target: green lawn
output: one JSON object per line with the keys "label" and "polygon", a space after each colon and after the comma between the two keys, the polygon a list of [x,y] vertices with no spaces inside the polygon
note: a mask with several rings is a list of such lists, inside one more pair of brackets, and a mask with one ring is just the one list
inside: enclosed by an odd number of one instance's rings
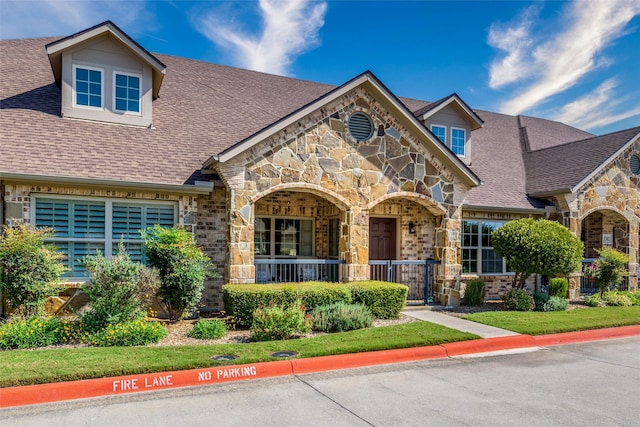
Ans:
{"label": "green lawn", "polygon": [[575,309],[570,311],[554,312],[526,312],[506,311],[482,312],[466,315],[464,319],[509,330],[527,335],[537,335],[584,330],[640,324],[640,305],[631,307],[610,307]]}
{"label": "green lawn", "polygon": [[[433,345],[479,338],[475,335],[454,330],[427,322],[413,322],[405,324],[332,334],[311,338],[243,344],[232,344],[162,347],[95,347],[37,350],[14,350],[1,352],[0,387],[5,387],[133,374],[202,368],[225,364],[240,364],[276,360],[270,354],[275,351],[296,351],[299,358]],[[232,362],[217,362],[210,359],[217,354],[234,354],[240,357]]]}

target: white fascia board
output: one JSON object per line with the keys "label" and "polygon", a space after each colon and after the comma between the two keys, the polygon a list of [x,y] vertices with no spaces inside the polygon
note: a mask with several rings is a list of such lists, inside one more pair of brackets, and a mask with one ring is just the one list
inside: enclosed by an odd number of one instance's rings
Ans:
{"label": "white fascia board", "polygon": [[135,43],[132,42],[132,39],[113,26],[108,23],[82,33],[76,36],[72,36],[50,44],[46,48],[47,55],[53,55],[75,45],[91,39],[104,33],[109,32],[147,62],[156,71],[163,74],[166,74],[166,66]]}
{"label": "white fascia board", "polygon": [[371,74],[367,72],[335,90],[329,94],[304,107],[285,119],[277,122],[252,136],[229,150],[217,156],[210,157],[203,165],[204,170],[217,161],[223,163],[252,147],[272,135],[310,114],[314,111],[365,83],[369,83],[378,92],[387,99],[406,120],[414,125],[417,132],[431,141],[433,149],[437,150],[443,156],[466,177],[467,181],[473,185],[479,185],[481,180],[470,171],[462,161],[443,147],[441,143],[435,141],[421,122],[382,85]]}
{"label": "white fascia board", "polygon": [[423,114],[421,118],[425,120],[435,114],[439,111],[448,106],[454,102],[461,108],[462,108],[472,121],[477,125],[471,129],[474,130],[482,127],[483,122],[477,114],[468,108],[462,100],[456,95],[452,95],[449,99],[443,102],[439,105]]}
{"label": "white fascia board", "polygon": [[[324,96],[292,114],[285,119],[275,123],[238,144],[236,146],[220,155],[215,160],[221,162],[225,162],[231,159],[237,155],[249,149],[270,136],[284,129],[288,126],[305,117],[326,104],[356,88],[370,78],[365,74],[345,85],[330,93],[330,97]],[[211,158],[205,162],[204,167],[208,167],[215,159]]]}
{"label": "white fascia board", "polygon": [[213,182],[197,181],[192,185],[182,184],[164,184],[149,182],[142,182],[72,177],[41,175],[14,173],[6,173],[0,172],[0,179],[10,182],[17,182],[40,183],[46,185],[58,184],[66,186],[101,187],[131,189],[133,188],[142,190],[186,194],[210,194],[213,190]]}
{"label": "white fascia board", "polygon": [[590,180],[596,175],[601,172],[604,168],[612,162],[640,138],[640,132],[633,137],[625,144],[605,161],[601,163],[601,165],[592,172],[575,186],[571,189],[571,193],[574,193],[580,189]]}

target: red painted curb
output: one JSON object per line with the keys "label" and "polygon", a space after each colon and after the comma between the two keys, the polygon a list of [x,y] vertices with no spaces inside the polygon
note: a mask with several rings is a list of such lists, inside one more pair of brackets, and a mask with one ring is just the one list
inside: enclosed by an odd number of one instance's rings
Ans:
{"label": "red painted curb", "polygon": [[313,358],[291,360],[294,374],[302,374],[334,370],[354,368],[376,365],[435,359],[448,357],[443,347],[436,344],[436,346],[421,347],[358,353],[353,353],[341,355],[326,356]]}
{"label": "red painted curb", "polygon": [[445,348],[449,357],[487,352],[509,350],[519,348],[526,348],[535,347],[536,344],[532,337],[527,335],[514,335],[512,336],[498,337],[467,341],[455,342],[441,345]]}
{"label": "red painted curb", "polygon": [[231,365],[189,370],[125,376],[5,388],[0,388],[0,408],[4,408],[102,396],[193,386],[326,371],[421,360],[440,359],[456,356],[520,348],[557,345],[635,336],[640,336],[640,325],[538,336],[520,335],[465,341],[433,346],[359,353],[303,359],[298,359],[242,365]]}
{"label": "red painted curb", "polygon": [[189,370],[125,376],[35,385],[6,388],[0,389],[0,408],[55,402],[59,401],[156,390],[236,381],[270,377],[292,375],[293,373],[290,361],[276,361],[270,362],[244,365],[224,366]]}
{"label": "red painted curb", "polygon": [[629,337],[636,336],[640,336],[640,325],[632,325],[628,326],[602,329],[562,333],[537,336],[533,338],[538,346],[550,346],[566,344],[579,343],[589,341],[593,341]]}

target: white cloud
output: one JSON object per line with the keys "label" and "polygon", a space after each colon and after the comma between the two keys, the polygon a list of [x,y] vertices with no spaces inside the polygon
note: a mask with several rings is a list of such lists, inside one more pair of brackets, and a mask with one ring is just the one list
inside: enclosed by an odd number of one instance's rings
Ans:
{"label": "white cloud", "polygon": [[496,42],[490,33],[489,43],[507,52],[506,57],[501,61],[496,61],[491,67],[490,81],[493,87],[500,87],[508,84],[523,83],[523,87],[518,88],[518,95],[501,103],[500,111],[510,114],[518,114],[527,110],[575,85],[580,79],[597,68],[610,65],[610,60],[601,56],[603,50],[615,40],[625,34],[625,27],[636,15],[640,14],[640,0],[576,0],[563,10],[558,18],[560,31],[543,41],[533,45],[528,45],[522,40],[535,40],[531,25],[516,23],[509,27],[500,29],[496,34],[506,36],[506,41]]}
{"label": "white cloud", "polygon": [[[613,78],[607,80],[599,86],[592,92],[564,106],[554,118],[554,120],[564,122],[576,127],[587,130],[599,128],[640,114],[640,105],[632,109],[618,109],[628,101],[634,102],[639,97],[639,93],[633,94],[629,94],[623,97],[616,97],[615,92],[618,82]],[[618,110],[625,110],[621,113],[617,113]]]}
{"label": "white cloud", "polygon": [[324,18],[327,6],[326,2],[314,2],[306,0],[259,0],[259,11],[263,24],[262,32],[258,35],[246,32],[233,26],[233,19],[219,10],[213,10],[203,16],[198,17],[196,25],[199,31],[213,42],[229,50],[234,54],[237,65],[253,70],[283,75],[288,74],[288,69],[297,56],[319,44],[319,30],[324,24]]}
{"label": "white cloud", "polygon": [[533,68],[528,67],[527,58],[533,45],[531,38],[531,31],[534,21],[538,16],[540,7],[532,6],[523,11],[517,19],[515,24],[511,25],[507,25],[499,23],[492,24],[489,31],[488,44],[493,47],[506,52],[506,55],[493,61],[490,67],[490,79],[489,86],[492,88],[498,88],[513,82],[529,77],[533,73]]}
{"label": "white cloud", "polygon": [[145,10],[145,1],[116,1],[72,0],[1,0],[0,27],[0,38],[6,39],[40,37],[49,36],[65,36],[87,28],[106,20],[110,20],[122,28],[130,27],[139,28],[149,23],[149,16]]}

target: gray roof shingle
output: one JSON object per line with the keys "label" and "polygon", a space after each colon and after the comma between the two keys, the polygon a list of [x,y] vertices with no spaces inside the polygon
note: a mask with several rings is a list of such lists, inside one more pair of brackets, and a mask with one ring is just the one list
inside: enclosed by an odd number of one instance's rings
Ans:
{"label": "gray roof shingle", "polygon": [[[44,46],[57,38],[0,41],[0,173],[18,173],[76,178],[89,178],[178,185],[191,182],[198,177],[203,162],[284,117],[333,90],[334,86],[256,72],[166,55],[154,55],[168,67],[159,96],[153,103],[153,129],[60,118],[60,88],[56,87]],[[594,138],[590,134],[561,123],[524,116],[511,116],[484,111],[475,111],[484,121],[484,126],[471,134],[472,159],[471,170],[483,180],[483,184],[471,189],[465,201],[467,205],[520,209],[541,208],[546,202],[526,196],[579,182],[627,140],[638,133],[638,128]],[[409,98],[398,98],[413,112],[433,108],[433,103]]]}

